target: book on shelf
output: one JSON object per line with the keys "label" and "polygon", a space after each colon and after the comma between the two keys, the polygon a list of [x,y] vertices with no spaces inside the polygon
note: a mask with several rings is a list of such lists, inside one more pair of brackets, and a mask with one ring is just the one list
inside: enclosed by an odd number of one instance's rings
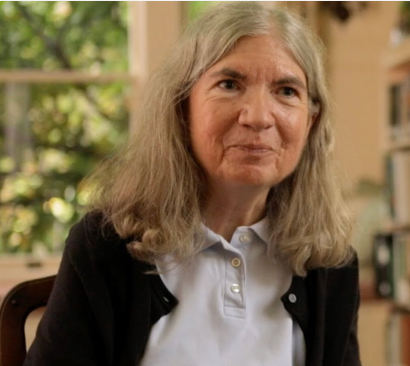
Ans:
{"label": "book on shelf", "polygon": [[406,225],[410,224],[410,150],[397,150],[389,154],[386,159],[385,170],[388,200],[390,208],[390,214],[393,221],[399,225]]}
{"label": "book on shelf", "polygon": [[394,140],[398,138],[400,134],[401,124],[401,111],[402,107],[401,100],[401,87],[399,84],[395,84],[389,87],[389,95],[390,117],[389,123],[390,131],[390,138]]}
{"label": "book on shelf", "polygon": [[379,234],[375,235],[374,242],[374,259],[375,281],[375,290],[377,295],[382,298],[393,298],[394,295],[393,290],[394,285],[393,284],[393,234],[387,233],[389,234]]}
{"label": "book on shelf", "polygon": [[393,300],[396,304],[400,304],[410,308],[410,232],[403,231],[394,233],[382,233],[375,235],[374,242],[374,263],[376,292],[379,297]]}
{"label": "book on shelf", "polygon": [[393,283],[394,301],[397,303],[406,305],[410,304],[410,279],[409,272],[410,262],[410,258],[408,257],[410,245],[410,233],[399,232],[394,234],[393,241]]}
{"label": "book on shelf", "polygon": [[386,190],[385,190],[389,212],[391,218],[394,218],[395,214],[395,205],[394,190],[393,183],[394,179],[393,174],[393,162],[392,157],[390,154],[385,156],[385,170],[384,174],[386,182],[385,186]]}
{"label": "book on shelf", "polygon": [[391,85],[389,89],[390,120],[389,123],[391,140],[395,141],[406,140],[410,139],[410,75],[408,75],[402,82]]}
{"label": "book on shelf", "polygon": [[404,103],[404,117],[406,129],[406,134],[408,138],[410,135],[410,74],[405,81],[403,101]]}
{"label": "book on shelf", "polygon": [[387,364],[394,366],[410,366],[410,312],[401,310],[395,310],[390,315],[387,326]]}

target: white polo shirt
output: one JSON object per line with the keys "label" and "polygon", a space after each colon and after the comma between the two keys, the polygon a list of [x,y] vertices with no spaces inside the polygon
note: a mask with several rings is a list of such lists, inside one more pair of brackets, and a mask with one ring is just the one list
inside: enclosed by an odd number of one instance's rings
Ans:
{"label": "white polo shirt", "polygon": [[229,244],[224,238],[203,226],[204,243],[203,248],[189,265],[181,265],[161,274],[161,278],[167,288],[179,301],[177,307],[170,313],[160,319],[152,328],[141,366],[282,366],[304,366],[306,349],[303,334],[299,326],[285,309],[280,298],[289,289],[292,279],[292,272],[280,264],[268,261],[266,253],[268,240],[267,221],[264,219],[249,227],[237,227]]}

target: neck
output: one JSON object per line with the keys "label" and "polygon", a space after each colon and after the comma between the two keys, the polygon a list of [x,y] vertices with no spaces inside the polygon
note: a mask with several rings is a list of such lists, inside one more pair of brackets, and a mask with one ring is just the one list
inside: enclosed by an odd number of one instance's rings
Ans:
{"label": "neck", "polygon": [[240,226],[249,226],[261,220],[265,216],[266,203],[266,199],[269,191],[265,189],[261,190],[227,189],[220,188],[216,190],[214,188],[208,196],[204,211],[204,224],[216,233],[224,237],[229,243],[236,228]]}

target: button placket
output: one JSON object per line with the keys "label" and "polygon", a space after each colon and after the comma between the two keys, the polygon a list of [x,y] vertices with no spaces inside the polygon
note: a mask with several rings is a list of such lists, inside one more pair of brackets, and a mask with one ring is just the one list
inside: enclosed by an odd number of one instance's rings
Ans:
{"label": "button placket", "polygon": [[[225,307],[244,308],[244,292],[243,294],[245,280],[243,264],[242,266],[234,267],[232,264],[232,260],[229,260],[229,258],[226,258],[225,265],[225,269],[226,273],[225,278],[225,299],[224,303]],[[235,252],[235,258],[242,262],[238,255]],[[232,254],[228,252],[227,255]]]}
{"label": "button placket", "polygon": [[242,253],[237,248],[237,246],[242,244],[240,237],[242,237],[242,241],[250,241],[250,236],[245,233],[234,233],[233,239],[229,245],[225,247],[226,251],[225,256],[225,284],[224,307],[224,315],[234,317],[245,318],[245,312],[246,308],[245,303],[245,287],[246,271],[245,264]]}

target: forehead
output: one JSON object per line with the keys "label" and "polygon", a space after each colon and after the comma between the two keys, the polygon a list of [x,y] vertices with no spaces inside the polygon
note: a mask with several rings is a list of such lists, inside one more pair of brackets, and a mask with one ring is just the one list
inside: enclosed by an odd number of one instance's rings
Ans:
{"label": "forehead", "polygon": [[303,70],[280,36],[270,33],[271,34],[252,36],[245,36],[239,39],[233,48],[223,57],[210,67],[206,73],[213,72],[220,68],[228,66],[230,67],[239,68],[248,73],[271,73],[276,74],[278,73],[291,74],[301,79],[306,84],[306,76]]}

